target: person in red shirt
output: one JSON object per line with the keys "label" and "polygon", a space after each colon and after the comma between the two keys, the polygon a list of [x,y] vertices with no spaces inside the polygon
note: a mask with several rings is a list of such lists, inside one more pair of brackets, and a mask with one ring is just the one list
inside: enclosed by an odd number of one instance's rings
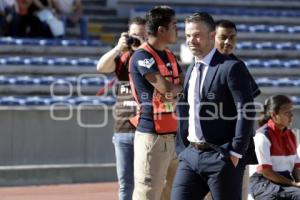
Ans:
{"label": "person in red shirt", "polygon": [[257,130],[254,138],[255,146],[255,151],[257,156],[258,162],[257,172],[250,177],[250,185],[251,195],[256,199],[300,199],[300,159],[297,153],[297,144],[295,135],[289,127],[290,127],[293,120],[293,103],[289,98],[283,95],[276,95],[267,99],[264,108],[263,119],[258,123],[261,127]]}

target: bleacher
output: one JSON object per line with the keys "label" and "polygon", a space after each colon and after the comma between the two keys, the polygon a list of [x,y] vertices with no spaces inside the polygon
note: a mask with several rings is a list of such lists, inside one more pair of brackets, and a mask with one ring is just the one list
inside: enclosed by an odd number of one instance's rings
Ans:
{"label": "bleacher", "polygon": [[[51,170],[65,167],[69,170],[74,170],[73,164],[82,164],[79,170],[85,169],[88,164],[101,164],[94,167],[95,171],[87,176],[79,175],[75,178],[61,177],[56,180],[63,182],[67,181],[115,180],[114,161],[114,153],[111,143],[112,126],[111,107],[115,101],[111,90],[99,97],[95,96],[96,92],[111,81],[112,77],[99,75],[96,71],[96,64],[101,55],[109,50],[116,41],[122,31],[126,31],[128,18],[143,14],[155,5],[166,4],[167,1],[133,0],[118,0],[114,1],[96,0],[83,0],[84,12],[90,19],[89,28],[91,38],[87,40],[75,39],[79,32],[74,29],[66,30],[70,38],[62,39],[0,38],[0,107],[3,112],[0,118],[4,123],[3,133],[0,144],[5,150],[3,160],[0,156],[0,165],[37,165],[58,165],[54,167],[50,166]],[[284,1],[274,0],[270,1],[264,0],[228,0],[224,1],[192,0],[188,2],[180,0],[171,0],[167,3],[176,9],[178,19],[179,37],[178,44],[170,47],[179,58],[180,52],[180,47],[184,42],[184,17],[196,11],[203,10],[209,12],[217,19],[223,18],[232,20],[237,23],[238,33],[238,40],[236,54],[243,59],[262,90],[262,96],[257,100],[262,101],[266,97],[279,92],[291,96],[296,105],[300,105],[300,34],[300,0]],[[105,127],[89,125],[89,129],[78,125],[78,121],[82,122],[80,106],[91,105],[91,112],[84,115],[86,119],[91,120],[101,119],[110,116],[102,120],[109,124]],[[50,110],[56,105],[65,106],[61,114],[67,118],[73,114],[69,121],[50,118]],[[300,118],[300,113],[298,109],[296,116]],[[184,68],[188,65],[180,61]],[[103,109],[104,104],[108,106],[107,110]],[[14,145],[8,146],[7,141]],[[103,168],[107,170],[104,174]]]}

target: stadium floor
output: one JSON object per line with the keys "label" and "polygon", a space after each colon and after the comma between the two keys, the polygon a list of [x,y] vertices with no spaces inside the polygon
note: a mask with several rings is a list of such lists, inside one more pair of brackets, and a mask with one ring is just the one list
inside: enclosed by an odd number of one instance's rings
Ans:
{"label": "stadium floor", "polygon": [[3,200],[117,200],[117,196],[118,186],[116,181],[111,183],[97,183],[79,184],[59,185],[37,186],[12,187],[0,187],[0,199]]}

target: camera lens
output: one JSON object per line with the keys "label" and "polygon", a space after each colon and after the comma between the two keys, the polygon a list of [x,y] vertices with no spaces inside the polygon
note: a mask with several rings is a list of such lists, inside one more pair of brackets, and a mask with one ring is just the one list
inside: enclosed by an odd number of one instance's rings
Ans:
{"label": "camera lens", "polygon": [[141,45],[141,44],[140,40],[134,37],[130,36],[129,36],[126,41],[126,43],[128,46],[132,46],[137,47]]}

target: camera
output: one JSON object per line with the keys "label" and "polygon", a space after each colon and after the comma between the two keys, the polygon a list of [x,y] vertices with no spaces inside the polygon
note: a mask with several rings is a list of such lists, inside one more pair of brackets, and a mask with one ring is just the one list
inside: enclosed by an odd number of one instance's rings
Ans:
{"label": "camera", "polygon": [[139,47],[141,45],[141,41],[135,37],[129,36],[128,36],[126,40],[126,44],[130,47],[132,46],[135,47]]}

